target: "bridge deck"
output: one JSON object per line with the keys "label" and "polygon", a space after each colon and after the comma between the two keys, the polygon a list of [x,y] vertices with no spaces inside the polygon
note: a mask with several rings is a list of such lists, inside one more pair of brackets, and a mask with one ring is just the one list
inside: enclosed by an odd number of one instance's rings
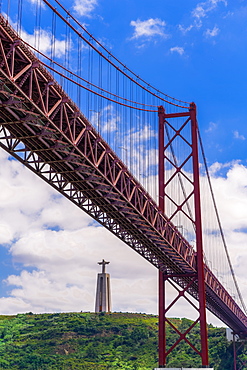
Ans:
{"label": "bridge deck", "polygon": [[[0,17],[0,146],[21,162],[122,240],[156,267],[169,275],[171,279],[184,288],[191,282],[189,293],[198,300],[198,284],[194,279],[196,270],[196,254],[192,247],[159,209],[150,196],[131,174],[123,163],[99,135],[88,121],[31,51],[20,39],[4,18]],[[247,318],[235,301],[218,280],[209,267],[205,265],[206,297],[207,308],[239,334],[247,336]]]}

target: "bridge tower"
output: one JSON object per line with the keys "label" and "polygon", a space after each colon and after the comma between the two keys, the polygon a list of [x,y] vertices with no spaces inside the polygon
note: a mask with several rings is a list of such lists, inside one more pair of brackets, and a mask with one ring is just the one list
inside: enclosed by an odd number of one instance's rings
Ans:
{"label": "bridge tower", "polygon": [[[206,299],[204,269],[203,255],[202,224],[200,195],[199,172],[198,135],[198,130],[196,114],[196,105],[191,102],[189,112],[175,113],[167,114],[161,105],[158,110],[159,120],[159,207],[162,212],[166,214],[171,222],[174,222],[175,216],[181,211],[192,223],[195,235],[197,263],[195,274],[185,274],[170,272],[166,266],[160,266],[159,273],[159,368],[165,368],[167,361],[167,357],[179,344],[183,339],[201,358],[202,367],[209,368],[206,314]],[[168,318],[167,313],[177,302],[181,297],[185,298],[190,305],[197,311],[197,318],[189,328],[183,333],[176,329]],[[182,179],[188,180],[190,188],[189,195],[186,194],[186,188],[182,184],[183,201],[172,201],[173,205],[173,210],[170,215],[165,203],[171,200],[167,191],[167,187],[169,187],[176,176],[181,184]],[[190,341],[187,336],[198,322],[200,326],[200,348],[196,348]],[[170,325],[178,334],[178,338],[173,345],[167,348],[166,341],[166,325]],[[166,308],[165,297],[165,291],[166,283],[170,283],[177,292],[177,296]],[[174,152],[174,144],[177,140],[181,140],[187,144],[187,152],[182,160]],[[191,286],[195,282],[198,288],[197,295],[199,304],[196,306],[191,298],[187,296]],[[176,282],[182,279],[187,279],[188,283],[185,283],[182,289],[178,289]],[[189,179],[187,172],[189,161],[192,169],[192,174]],[[166,179],[166,170],[168,166],[171,173],[170,177]],[[181,122],[174,129],[173,120]],[[189,205],[185,205],[189,202],[193,204],[192,208],[188,212]],[[184,136],[185,127],[189,133],[188,137]],[[167,133],[169,128],[170,134]]]}
{"label": "bridge tower", "polygon": [[103,258],[102,261],[97,263],[102,266],[102,272],[98,274],[97,283],[96,295],[95,310],[96,313],[101,312],[110,312],[111,310],[111,300],[110,279],[110,274],[105,272],[105,266],[111,262],[106,262]]}

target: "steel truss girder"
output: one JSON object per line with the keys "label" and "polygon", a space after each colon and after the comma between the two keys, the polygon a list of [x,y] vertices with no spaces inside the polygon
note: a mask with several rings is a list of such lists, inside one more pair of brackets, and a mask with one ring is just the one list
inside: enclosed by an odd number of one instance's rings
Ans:
{"label": "steel truss girder", "polygon": [[[40,62],[24,44],[2,15],[0,16],[0,146],[66,197],[108,229],[161,271],[177,275],[172,279],[183,288],[187,285],[189,277],[184,279],[184,273],[190,274],[196,272],[196,255],[192,247],[161,211],[142,186],[138,183],[125,166],[101,137]],[[207,307],[218,317],[237,332],[246,332],[247,318],[229,294],[220,283],[209,268],[205,265],[205,275],[207,294]],[[197,284],[193,283],[188,292],[198,300]]]}

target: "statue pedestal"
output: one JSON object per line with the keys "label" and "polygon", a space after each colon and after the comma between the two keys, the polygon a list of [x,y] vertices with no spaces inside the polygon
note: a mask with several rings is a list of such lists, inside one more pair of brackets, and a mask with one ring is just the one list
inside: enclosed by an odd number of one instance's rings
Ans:
{"label": "statue pedestal", "polygon": [[95,312],[111,312],[111,302],[110,281],[110,276],[109,274],[104,272],[105,273],[102,273],[98,274],[98,279],[97,284],[96,295]]}
{"label": "statue pedestal", "polygon": [[102,273],[98,274],[96,293],[95,311],[96,313],[101,312],[111,312],[111,301],[110,280],[110,276],[109,274],[105,272],[105,266],[111,262],[106,262],[103,258],[102,262],[98,262],[99,265],[102,265]]}

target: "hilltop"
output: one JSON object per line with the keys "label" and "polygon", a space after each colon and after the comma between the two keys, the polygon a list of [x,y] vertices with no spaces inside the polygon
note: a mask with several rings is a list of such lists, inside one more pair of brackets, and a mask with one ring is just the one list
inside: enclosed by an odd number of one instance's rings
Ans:
{"label": "hilltop", "polygon": [[[150,370],[157,366],[157,343],[158,321],[157,316],[131,313],[112,313],[108,314],[80,313],[34,314],[30,313],[24,314],[19,314],[15,316],[0,316],[0,369],[15,370],[19,369],[32,370],[96,370],[117,369]],[[216,328],[209,324],[209,337],[210,365],[216,370],[222,370],[231,369],[233,360],[232,345],[226,341],[224,328]],[[169,367],[196,367],[200,366],[199,360],[192,350],[184,342],[169,360]],[[187,319],[175,319],[171,321],[180,330],[184,331],[191,321]],[[190,340],[195,344],[199,339],[199,330],[198,325],[190,336]],[[168,330],[167,343],[173,343],[177,334]]]}

